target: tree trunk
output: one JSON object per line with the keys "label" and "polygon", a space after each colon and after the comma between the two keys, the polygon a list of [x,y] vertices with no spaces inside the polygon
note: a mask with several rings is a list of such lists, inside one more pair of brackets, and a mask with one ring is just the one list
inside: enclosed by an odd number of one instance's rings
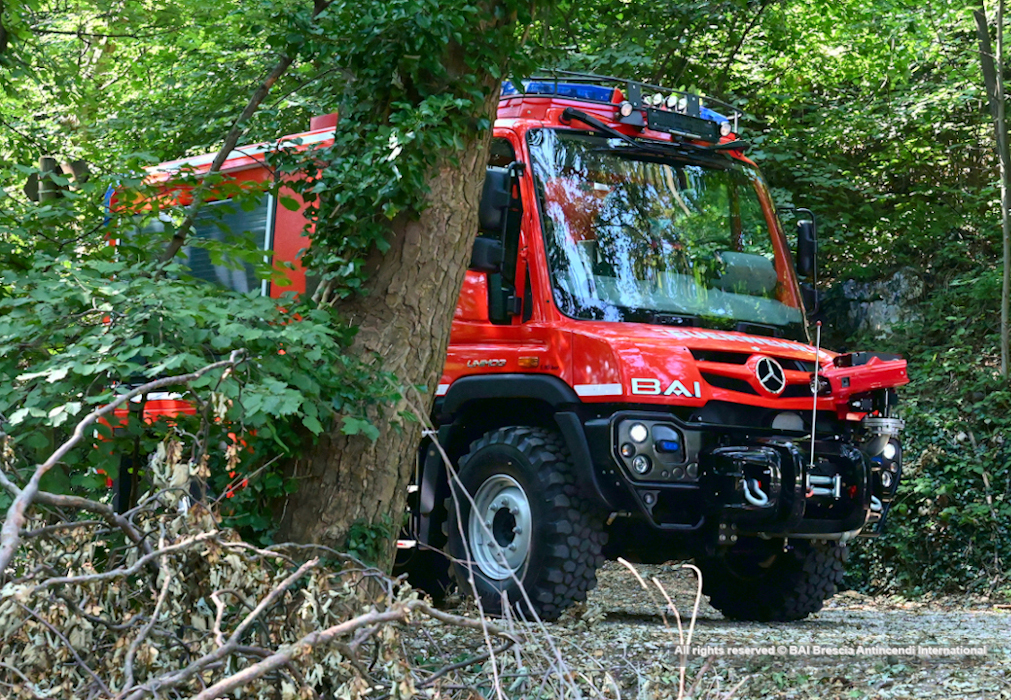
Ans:
{"label": "tree trunk", "polygon": [[[455,166],[445,158],[429,184],[428,206],[415,222],[403,217],[393,222],[389,250],[384,254],[373,252],[368,262],[371,271],[366,294],[341,304],[343,315],[360,328],[351,351],[359,357],[381,356],[383,369],[394,373],[403,386],[427,386],[424,405],[419,407],[414,394],[373,421],[381,433],[374,443],[362,435],[348,436],[335,429],[312,450],[290,465],[290,473],[298,478],[299,489],[285,502],[281,516],[281,535],[290,540],[319,542],[344,550],[347,546],[351,525],[389,523],[393,531],[382,555],[390,561],[421,436],[418,422],[391,424],[400,410],[430,411],[445,359],[452,320],[478,226],[477,212],[491,135],[489,130],[465,145]],[[493,121],[498,93],[484,105],[484,115]]]}
{"label": "tree trunk", "polygon": [[1005,114],[1003,70],[1003,28],[1004,0],[999,0],[997,15],[997,54],[993,52],[985,12],[985,5],[981,4],[981,9],[974,11],[977,29],[982,71],[991,114],[994,122],[995,136],[999,159],[1001,190],[1001,206],[1003,261],[1003,275],[1001,305],[1001,376],[1007,380],[1009,368],[1009,338],[1011,334],[1009,327],[1009,307],[1011,303],[1011,153],[1009,147]]}

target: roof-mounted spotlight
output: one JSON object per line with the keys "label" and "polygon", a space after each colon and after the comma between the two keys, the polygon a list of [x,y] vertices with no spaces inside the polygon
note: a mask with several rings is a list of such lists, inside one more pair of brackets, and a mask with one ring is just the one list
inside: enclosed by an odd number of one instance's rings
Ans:
{"label": "roof-mounted spotlight", "polygon": [[654,107],[658,107],[662,105],[664,101],[664,96],[660,93],[655,93],[652,98],[652,103]]}
{"label": "roof-mounted spotlight", "polygon": [[683,113],[687,111],[688,102],[688,98],[686,95],[682,95],[678,101],[678,111]]}
{"label": "roof-mounted spotlight", "polygon": [[666,106],[670,111],[676,108],[678,104],[678,97],[676,94],[672,94],[667,97],[665,102]]}
{"label": "roof-mounted spotlight", "polygon": [[621,117],[626,118],[632,115],[634,109],[632,104],[628,101],[624,101],[620,103],[618,110]]}
{"label": "roof-mounted spotlight", "polygon": [[731,133],[731,126],[729,121],[725,121],[720,123],[720,134],[723,138],[727,136]]}

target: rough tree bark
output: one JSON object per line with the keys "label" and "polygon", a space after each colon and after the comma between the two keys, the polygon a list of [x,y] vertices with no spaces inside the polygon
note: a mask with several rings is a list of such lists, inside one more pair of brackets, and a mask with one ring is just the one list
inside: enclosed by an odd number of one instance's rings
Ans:
{"label": "rough tree bark", "polygon": [[[455,164],[443,157],[429,181],[428,205],[417,221],[403,217],[393,221],[389,237],[391,248],[383,255],[373,252],[368,262],[371,272],[364,295],[348,300],[338,307],[350,322],[360,327],[351,351],[365,359],[377,354],[383,359],[383,369],[394,373],[404,386],[426,385],[428,402],[420,409],[429,411],[445,359],[452,319],[478,225],[477,210],[491,136],[488,130],[470,135]],[[289,465],[289,473],[298,478],[299,488],[281,507],[281,538],[319,542],[341,548],[346,546],[349,529],[355,523],[378,524],[391,517],[395,538],[421,436],[418,422],[391,424],[390,419],[400,410],[410,410],[407,398],[374,422],[381,432],[375,443],[361,435],[347,436],[334,429],[314,449]],[[493,120],[499,91],[492,88],[493,96],[483,104],[480,116]],[[512,32],[512,24],[500,19],[488,33]],[[489,70],[479,80],[490,88],[499,82]],[[463,68],[463,59],[449,47],[446,59]],[[387,563],[392,562],[393,537],[386,548]]]}

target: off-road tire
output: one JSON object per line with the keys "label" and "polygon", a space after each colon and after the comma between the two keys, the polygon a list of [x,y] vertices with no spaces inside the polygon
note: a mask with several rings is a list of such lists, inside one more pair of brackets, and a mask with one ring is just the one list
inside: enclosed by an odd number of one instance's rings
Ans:
{"label": "off-road tire", "polygon": [[767,542],[743,539],[723,556],[697,558],[696,562],[703,574],[703,592],[710,597],[710,604],[729,619],[756,621],[796,621],[821,610],[824,601],[834,595],[843,578],[848,549],[833,542],[819,543],[793,540],[783,552],[782,540]]}
{"label": "off-road tire", "polygon": [[[530,604],[542,620],[554,620],[575,602],[585,600],[587,592],[596,585],[596,570],[604,561],[601,551],[607,539],[603,529],[603,514],[580,496],[570,455],[560,434],[548,429],[518,426],[493,430],[471,444],[469,452],[459,461],[459,479],[470,495],[459,493],[459,484],[452,483],[454,498],[447,500],[448,518],[445,531],[448,537],[448,549],[454,560],[451,571],[461,591],[473,595],[475,590],[485,613],[502,615],[504,599],[525,616],[530,616]],[[470,553],[473,543],[467,542],[472,504],[482,485],[507,478],[522,487],[529,505],[530,537],[526,556],[511,575],[504,578],[489,577]]]}

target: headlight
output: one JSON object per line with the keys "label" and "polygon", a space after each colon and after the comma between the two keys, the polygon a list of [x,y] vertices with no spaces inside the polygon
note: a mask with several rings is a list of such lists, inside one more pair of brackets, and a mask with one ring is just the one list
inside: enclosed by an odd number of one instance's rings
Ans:
{"label": "headlight", "polygon": [[629,435],[633,442],[641,444],[647,440],[648,436],[648,431],[645,425],[640,423],[636,423],[629,427]]}

